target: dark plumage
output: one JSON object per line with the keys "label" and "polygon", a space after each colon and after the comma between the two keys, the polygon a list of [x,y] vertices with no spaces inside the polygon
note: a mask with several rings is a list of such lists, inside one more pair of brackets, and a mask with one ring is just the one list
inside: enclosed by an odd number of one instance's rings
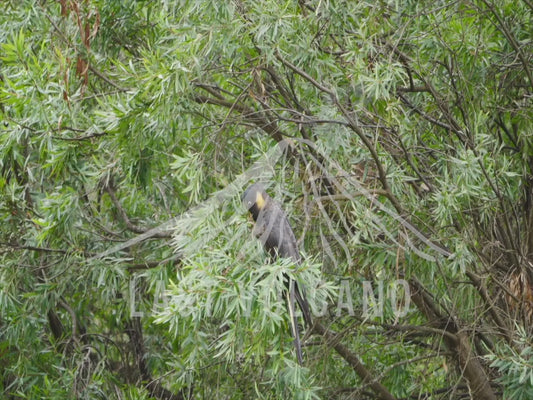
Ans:
{"label": "dark plumage", "polygon": [[[300,263],[301,259],[298,248],[296,239],[287,217],[281,206],[268,195],[261,184],[253,184],[243,193],[242,198],[244,205],[250,212],[255,222],[253,233],[260,241],[273,259],[279,257],[292,259],[296,263]],[[309,305],[302,290],[301,291],[296,282],[286,277],[285,284],[288,291],[288,296],[289,310],[291,317],[292,328],[299,362],[302,363],[301,347],[299,340],[298,326],[294,311],[294,299],[297,302],[302,312],[304,320],[307,326],[311,326],[312,323]]]}

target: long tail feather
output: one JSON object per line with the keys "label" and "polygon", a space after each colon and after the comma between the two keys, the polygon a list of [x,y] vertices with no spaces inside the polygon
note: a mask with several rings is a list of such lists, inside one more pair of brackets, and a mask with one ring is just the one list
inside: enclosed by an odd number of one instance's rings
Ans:
{"label": "long tail feather", "polygon": [[294,281],[289,282],[289,289],[287,295],[287,299],[290,319],[291,329],[294,339],[294,344],[297,355],[298,363],[303,366],[303,360],[301,344],[299,334],[299,329],[296,315],[295,310],[295,300],[297,289]]}
{"label": "long tail feather", "polygon": [[310,309],[309,304],[304,294],[299,288],[296,282],[294,282],[295,296],[297,302],[302,312],[306,327],[308,327],[308,328],[312,326],[312,321]]}

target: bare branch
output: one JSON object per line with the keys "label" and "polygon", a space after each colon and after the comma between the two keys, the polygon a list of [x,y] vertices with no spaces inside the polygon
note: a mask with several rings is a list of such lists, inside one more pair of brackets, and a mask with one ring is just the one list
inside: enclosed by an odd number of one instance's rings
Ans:
{"label": "bare branch", "polygon": [[[117,197],[111,180],[105,187],[106,192],[108,193],[120,216],[123,221],[128,229],[133,232],[138,233],[145,233],[149,231],[149,228],[140,227],[132,223]],[[164,238],[170,238],[171,234],[168,232],[159,232],[151,237]]]}
{"label": "bare branch", "polygon": [[343,357],[354,370],[361,379],[363,383],[369,385],[372,390],[377,394],[379,399],[386,400],[396,400],[396,398],[389,392],[387,388],[380,383],[374,380],[374,376],[361,361],[357,355],[351,351],[338,340],[335,333],[318,322],[316,322],[312,328],[314,332],[324,337],[328,344],[334,348],[341,357]]}

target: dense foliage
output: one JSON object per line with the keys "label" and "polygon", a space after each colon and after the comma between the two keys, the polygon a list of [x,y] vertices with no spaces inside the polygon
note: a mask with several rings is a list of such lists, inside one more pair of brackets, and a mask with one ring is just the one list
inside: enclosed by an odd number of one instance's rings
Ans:
{"label": "dense foliage", "polygon": [[[533,106],[533,3],[529,0],[417,1],[246,1],[24,0],[3,2],[0,20],[0,260],[0,386],[3,398],[202,399],[224,398],[427,399],[533,399]],[[270,195],[284,204],[302,249],[304,264],[297,266],[283,259],[271,263],[251,233],[252,225],[239,199],[245,187],[255,181],[267,182]],[[284,273],[306,287],[316,321],[304,334],[304,366],[297,364],[283,296]]]}

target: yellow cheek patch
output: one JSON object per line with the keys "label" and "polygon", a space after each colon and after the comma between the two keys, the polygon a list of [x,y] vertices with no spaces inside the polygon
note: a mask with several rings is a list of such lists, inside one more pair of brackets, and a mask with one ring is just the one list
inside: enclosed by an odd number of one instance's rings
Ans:
{"label": "yellow cheek patch", "polygon": [[257,192],[256,195],[256,202],[255,202],[258,208],[258,209],[262,210],[265,205],[265,200],[261,193],[259,192]]}

